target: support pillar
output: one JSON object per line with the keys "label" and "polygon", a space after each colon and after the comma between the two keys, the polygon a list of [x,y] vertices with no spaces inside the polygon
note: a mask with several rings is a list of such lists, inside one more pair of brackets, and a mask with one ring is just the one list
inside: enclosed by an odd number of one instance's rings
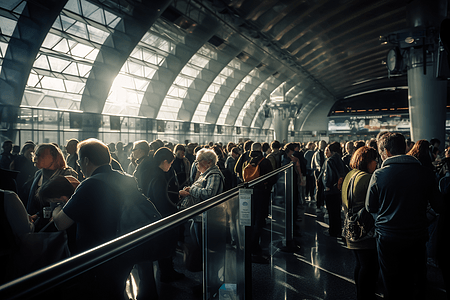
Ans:
{"label": "support pillar", "polygon": [[[436,40],[435,44],[409,48],[409,59],[407,75],[408,79],[408,88],[409,110],[411,126],[411,137],[413,141],[417,141],[421,139],[429,140],[433,138],[438,138],[441,142],[443,148],[445,139],[446,104],[447,100],[447,81],[436,78],[437,58],[438,45]],[[437,0],[438,1],[414,0],[407,5],[407,22],[410,28],[421,27],[426,27],[433,26],[438,30],[441,21],[446,17],[445,14],[447,10],[447,1]]]}
{"label": "support pillar", "polygon": [[274,139],[279,141],[282,143],[287,143],[288,139],[288,129],[290,122],[290,105],[288,104],[285,106],[283,105],[272,107],[272,111],[274,120]]}
{"label": "support pillar", "polygon": [[287,143],[288,141],[289,126],[292,118],[296,117],[299,111],[299,107],[295,104],[291,104],[286,98],[286,93],[285,89],[286,83],[284,83],[271,93],[270,97],[270,101],[268,105],[272,112],[274,125],[274,139],[282,143]]}
{"label": "support pillar", "polygon": [[[429,140],[433,138],[438,138],[443,146],[445,139],[446,113],[447,91],[447,81],[443,80],[437,79],[434,72],[436,63],[427,64],[427,71],[424,75],[423,68],[423,63],[419,62],[420,66],[415,67],[408,70],[408,86],[409,110],[411,126],[411,137],[413,141],[417,141],[423,139]],[[421,56],[420,55],[411,57],[417,59]],[[412,54],[414,49],[410,49]]]}

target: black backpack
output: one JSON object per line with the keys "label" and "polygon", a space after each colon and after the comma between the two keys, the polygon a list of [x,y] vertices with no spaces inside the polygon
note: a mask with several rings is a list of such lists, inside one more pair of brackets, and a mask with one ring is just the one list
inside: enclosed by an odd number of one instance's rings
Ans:
{"label": "black backpack", "polygon": [[[113,172],[103,173],[98,173],[89,178],[100,180],[109,185],[112,189],[116,191],[118,196],[122,198],[122,205],[120,219],[117,225],[117,237],[121,236],[160,220],[162,217],[154,204],[138,189],[136,180],[132,177],[113,170]],[[155,260],[171,255],[171,249],[175,250],[177,239],[177,233],[178,229],[171,229],[145,243],[140,247],[129,254],[134,259],[138,261]]]}

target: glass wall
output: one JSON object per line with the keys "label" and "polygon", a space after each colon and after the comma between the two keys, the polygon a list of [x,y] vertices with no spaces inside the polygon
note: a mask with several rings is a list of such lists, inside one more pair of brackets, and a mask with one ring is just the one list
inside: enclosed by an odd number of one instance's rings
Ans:
{"label": "glass wall", "polygon": [[[158,139],[175,144],[180,143],[185,144],[191,142],[202,144],[213,142],[220,142],[225,144],[231,141],[235,143],[249,139],[256,141],[273,141],[273,130],[209,124],[159,120],[140,117],[132,117],[112,115],[105,115],[68,111],[38,108],[20,107],[16,123],[12,127],[16,133],[13,142],[18,145],[30,140],[36,143],[56,143],[60,145],[65,145],[67,140],[74,138],[81,140],[92,137],[97,138],[106,143],[121,141],[125,144],[139,140],[151,141]],[[7,139],[5,133],[11,125],[1,122],[2,137],[0,136],[2,141]]]}

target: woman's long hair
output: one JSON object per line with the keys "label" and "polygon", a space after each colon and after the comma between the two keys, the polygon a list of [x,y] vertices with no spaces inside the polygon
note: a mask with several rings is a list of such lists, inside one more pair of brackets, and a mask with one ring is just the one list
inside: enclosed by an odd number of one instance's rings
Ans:
{"label": "woman's long hair", "polygon": [[433,167],[431,158],[430,153],[430,143],[426,140],[423,139],[416,142],[413,147],[407,154],[408,155],[412,156],[418,159],[424,167],[428,168],[433,169]]}
{"label": "woman's long hair", "polygon": [[63,170],[69,167],[67,165],[62,152],[59,148],[52,144],[48,143],[43,143],[38,146],[35,152],[36,157],[39,159],[39,157],[51,156],[52,158],[52,163],[45,166],[44,165],[44,169],[55,170],[59,169]]}
{"label": "woman's long hair", "polygon": [[368,164],[373,161],[375,161],[378,159],[378,155],[376,150],[372,147],[362,146],[356,150],[352,156],[352,157],[349,164],[352,169],[357,169],[366,172],[368,172]]}

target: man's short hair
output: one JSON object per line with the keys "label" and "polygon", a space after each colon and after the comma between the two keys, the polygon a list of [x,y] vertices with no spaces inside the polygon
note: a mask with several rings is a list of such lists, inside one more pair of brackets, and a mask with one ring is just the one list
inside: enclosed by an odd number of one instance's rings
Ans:
{"label": "man's short hair", "polygon": [[144,151],[144,153],[148,154],[150,149],[148,142],[145,140],[141,140],[139,141],[135,141],[133,144],[133,150],[136,149],[140,149]]}
{"label": "man's short hair", "polygon": [[231,152],[236,154],[239,155],[241,154],[241,152],[239,148],[237,147],[233,147],[231,150]]}
{"label": "man's short hair", "polygon": [[177,144],[174,148],[174,151],[172,152],[176,153],[177,151],[181,151],[185,152],[186,151],[185,146],[181,144]]}
{"label": "man's short hair", "polygon": [[296,147],[297,147],[296,143],[291,142],[291,143],[286,144],[284,148],[285,150],[289,150],[295,152]]}
{"label": "man's short hair", "polygon": [[441,144],[440,140],[436,138],[432,138],[430,141],[430,143],[433,147],[436,143],[440,145]]}
{"label": "man's short hair", "polygon": [[277,140],[273,140],[275,141],[272,141],[270,145],[272,149],[280,149],[281,147],[281,145],[279,141]]}
{"label": "man's short hair", "polygon": [[20,152],[21,155],[23,155],[27,150],[32,149],[34,150],[36,146],[35,145],[34,143],[25,143],[22,148]]}
{"label": "man's short hair", "polygon": [[12,145],[14,143],[10,140],[7,140],[2,143],[2,148],[4,148],[4,146],[8,144]]}
{"label": "man's short hair", "polygon": [[163,161],[167,160],[168,163],[170,163],[175,159],[175,155],[174,154],[170,149],[165,147],[161,147],[154,153],[153,158],[153,163],[154,163],[159,166]]}
{"label": "man's short hair", "polygon": [[247,140],[244,144],[244,151],[250,151],[251,147],[251,146],[253,143],[253,141],[249,140]]}
{"label": "man's short hair", "polygon": [[81,142],[77,145],[78,153],[79,158],[82,159],[86,157],[88,158],[90,162],[96,166],[107,165],[105,164],[110,164],[111,160],[110,152],[108,146],[99,140],[94,138],[90,138]]}
{"label": "man's short hair", "polygon": [[76,139],[74,138],[67,140],[67,144],[65,145],[70,145],[68,144],[72,143],[78,144],[80,142]]}
{"label": "man's short hair", "polygon": [[405,139],[403,135],[399,133],[389,132],[388,132],[379,137],[378,143],[378,149],[379,153],[382,153],[385,149],[395,156],[396,155],[400,155],[405,154],[406,148],[406,144]]}
{"label": "man's short hair", "polygon": [[377,150],[378,149],[376,140],[375,139],[371,139],[368,144],[368,146],[373,148]]}
{"label": "man's short hair", "polygon": [[327,142],[323,140],[322,140],[318,142],[318,148],[321,150],[325,150],[326,146],[327,146]]}
{"label": "man's short hair", "polygon": [[262,151],[265,152],[269,149],[270,149],[270,145],[266,142],[265,141],[262,145]]}
{"label": "man's short hair", "polygon": [[332,152],[341,154],[341,148],[340,143],[336,142],[333,142],[328,145],[328,150],[329,148],[330,152]]}
{"label": "man's short hair", "polygon": [[356,150],[360,148],[361,147],[365,146],[365,142],[363,141],[355,141],[354,144],[354,149]]}
{"label": "man's short hair", "polygon": [[228,152],[229,152],[236,146],[233,142],[229,142],[226,147],[227,151]]}
{"label": "man's short hair", "polygon": [[261,143],[257,142],[256,142],[252,144],[251,147],[251,151],[261,151],[262,147]]}

